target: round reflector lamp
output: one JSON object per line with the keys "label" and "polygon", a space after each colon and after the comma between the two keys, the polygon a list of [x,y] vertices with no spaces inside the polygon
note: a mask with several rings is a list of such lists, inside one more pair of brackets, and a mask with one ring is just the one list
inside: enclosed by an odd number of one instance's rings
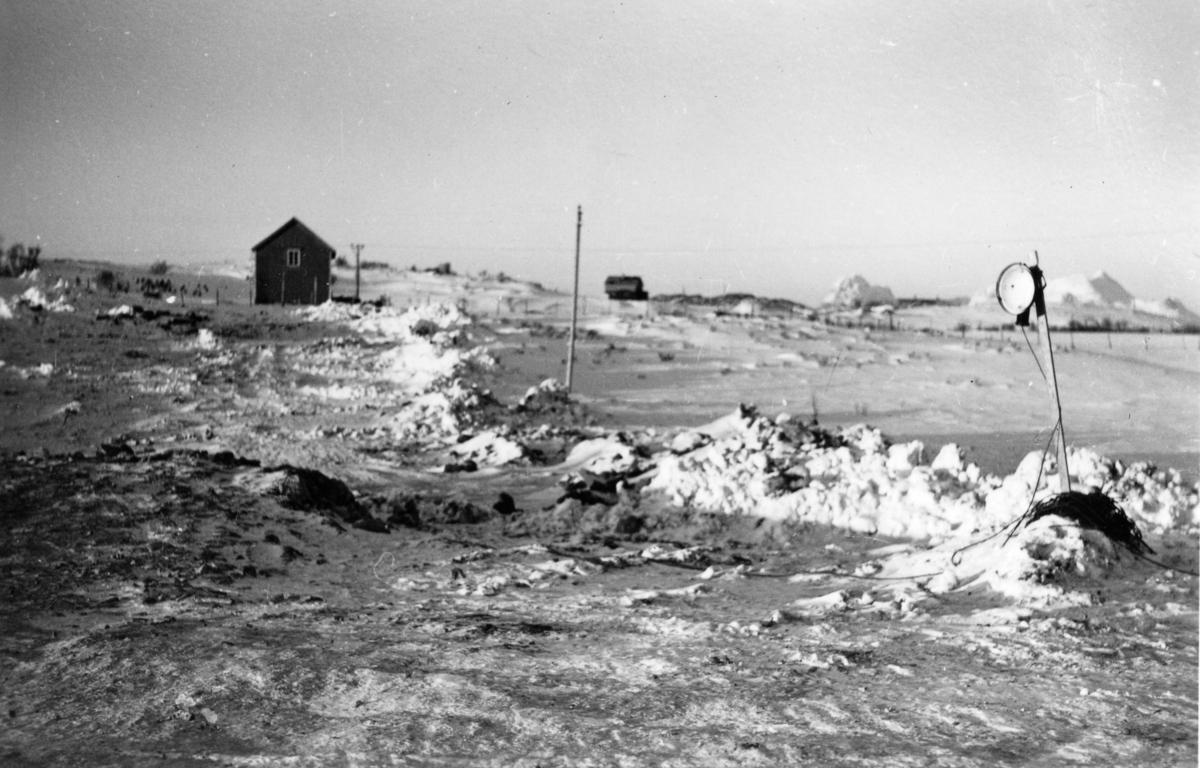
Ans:
{"label": "round reflector lamp", "polygon": [[1026,311],[1033,304],[1035,297],[1035,279],[1029,268],[1025,265],[1020,263],[1014,263],[1004,269],[999,278],[996,291],[1000,305],[1007,312],[1014,315],[1019,315]]}

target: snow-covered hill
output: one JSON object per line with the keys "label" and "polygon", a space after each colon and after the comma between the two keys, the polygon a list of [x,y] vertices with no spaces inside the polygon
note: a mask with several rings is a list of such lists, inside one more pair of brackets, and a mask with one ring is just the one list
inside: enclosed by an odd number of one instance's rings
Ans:
{"label": "snow-covered hill", "polygon": [[825,297],[823,304],[841,308],[867,308],[878,305],[895,304],[895,298],[890,288],[870,285],[861,275],[855,275],[851,277],[839,279],[835,284],[833,291]]}
{"label": "snow-covered hill", "polygon": [[[1047,303],[1065,308],[1090,308],[1096,310],[1121,310],[1168,319],[1181,325],[1200,325],[1200,316],[1190,310],[1178,299],[1149,300],[1137,298],[1106,272],[1101,271],[1089,278],[1082,274],[1070,275],[1049,279],[1044,290]],[[994,284],[972,295],[970,302],[972,306],[997,305],[996,288]]]}

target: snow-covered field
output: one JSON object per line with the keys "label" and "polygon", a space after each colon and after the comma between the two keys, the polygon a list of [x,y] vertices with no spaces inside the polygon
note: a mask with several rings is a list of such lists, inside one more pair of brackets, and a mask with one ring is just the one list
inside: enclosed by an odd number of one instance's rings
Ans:
{"label": "snow-covered field", "polygon": [[[104,508],[107,487],[166,509],[190,499],[228,523],[208,530],[179,509],[142,523],[146,548],[124,567],[70,567],[58,587],[20,577],[6,615],[34,660],[5,663],[5,702],[17,724],[4,743],[20,755],[64,756],[32,744],[56,727],[21,697],[54,709],[58,670],[76,656],[50,632],[103,645],[112,665],[131,663],[115,649],[112,628],[172,617],[182,622],[265,620],[264,606],[284,604],[289,634],[301,628],[298,592],[346,615],[379,609],[405,627],[416,609],[442,629],[404,640],[440,660],[419,663],[425,686],[406,693],[370,664],[342,679],[325,669],[297,707],[338,719],[357,713],[382,724],[427,710],[442,729],[399,736],[322,725],[369,755],[448,752],[447,733],[493,729],[480,743],[509,759],[540,744],[561,759],[584,756],[591,719],[610,723],[631,700],[604,687],[615,676],[646,698],[629,734],[642,747],[700,728],[685,761],[738,763],[793,756],[813,733],[831,737],[816,753],[834,759],[836,733],[854,734],[848,756],[887,763],[865,737],[903,740],[913,760],[987,763],[1011,754],[1010,734],[1027,734],[1041,755],[1123,762],[1196,760],[1196,546],[1200,525],[1200,342],[1194,334],[1054,333],[1072,488],[1103,493],[1133,522],[1163,569],[1068,515],[1020,521],[1033,505],[1060,493],[1046,390],[1025,338],[992,306],[924,307],[842,326],[794,314],[736,313],[590,298],[583,304],[572,392],[563,388],[571,298],[500,278],[365,270],[362,297],[386,303],[285,308],[239,304],[236,275],[176,276],[196,288],[171,301],[80,288],[78,266],[49,264],[35,280],[0,280],[1,381],[8,569],[38,573],[30,521],[48,510]],[[193,668],[171,647],[172,668],[114,707],[176,714],[133,717],[168,751],[223,759],[234,752],[272,760],[351,747],[303,742],[298,725],[276,747],[262,746],[268,728],[245,719],[266,700],[217,695],[225,672]],[[1024,709],[1016,687],[962,711],[942,683],[1022,665],[1040,675],[1044,702],[1103,691],[1102,735],[1076,722],[1056,735],[1032,734],[1045,716]],[[482,611],[494,629],[471,631],[493,666],[511,649],[482,641],[514,618],[576,640],[516,666],[533,699],[522,705],[490,666],[471,666],[446,642]],[[884,685],[909,694],[936,687],[942,709],[866,716],[874,725],[848,725],[852,698],[902,705],[876,690]],[[157,575],[139,559],[175,550],[205,553],[193,571],[176,573],[175,601],[149,597]],[[52,527],[61,563],[87,562],[89,534]],[[866,699],[838,681],[825,693],[780,694],[797,675],[811,683],[853,671]],[[173,687],[198,684],[239,714],[233,728],[198,692],[181,705]],[[1163,690],[1174,697],[1163,724],[1137,715]],[[603,688],[610,705],[577,717],[578,695]],[[726,664],[731,654],[763,655],[744,682]],[[599,750],[614,760],[640,752],[606,734]],[[1135,684],[1143,647],[1148,642],[1162,666]],[[97,490],[39,491],[87,474]],[[220,608],[195,600],[199,589],[237,597]],[[906,656],[919,634],[946,653]],[[758,706],[730,693],[744,683],[765,692]],[[466,702],[497,697],[497,721]],[[242,637],[217,633],[252,668]],[[101,721],[72,709],[69,720],[87,732]],[[941,730],[922,747],[904,736],[923,729]],[[65,612],[42,608],[55,595],[73,595]],[[963,716],[976,718],[984,730],[956,734]],[[645,648],[625,634],[673,638]],[[224,304],[201,283],[221,279]],[[191,733],[181,722],[208,723],[213,733]],[[981,667],[962,648],[988,648]],[[136,742],[138,729],[124,726],[119,739]]]}

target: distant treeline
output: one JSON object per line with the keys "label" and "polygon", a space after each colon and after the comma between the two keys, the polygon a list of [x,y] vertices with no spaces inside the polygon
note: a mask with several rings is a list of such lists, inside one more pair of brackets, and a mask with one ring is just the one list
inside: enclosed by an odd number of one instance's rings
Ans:
{"label": "distant treeline", "polygon": [[935,306],[957,307],[966,306],[969,302],[969,298],[965,297],[941,298],[930,298],[912,297],[910,298],[898,298],[896,301],[896,308],[901,309]]}
{"label": "distant treeline", "polygon": [[41,251],[41,246],[33,246],[27,247],[20,243],[15,243],[4,252],[3,247],[3,238],[0,239],[0,276],[16,277],[37,268]]}
{"label": "distant treeline", "polygon": [[[161,298],[164,294],[171,295],[202,297],[210,292],[209,284],[198,282],[191,288],[181,282],[177,284],[169,278],[136,276],[132,281],[124,279],[111,269],[101,269],[95,276],[95,286],[111,293],[139,293],[147,298]],[[76,286],[83,286],[81,277],[76,277]]]}
{"label": "distant treeline", "polygon": [[[389,269],[390,265],[386,262],[365,260],[360,260],[359,264],[359,268],[368,270],[377,269]],[[344,256],[336,256],[334,263],[335,267],[345,269],[354,267]]]}
{"label": "distant treeline", "polygon": [[1071,318],[1066,326],[1068,330],[1082,333],[1097,332],[1140,333],[1200,333],[1200,325],[1192,323],[1185,323],[1174,326],[1168,329],[1160,328],[1156,329],[1148,326],[1138,326],[1132,325],[1125,319],[1113,319],[1109,317],[1101,318],[1088,318],[1081,320]]}
{"label": "distant treeline", "polygon": [[770,298],[761,298],[749,293],[728,293],[720,296],[709,296],[682,294],[668,294],[654,295],[652,298],[655,304],[677,304],[691,306],[712,307],[716,308],[736,306],[746,301],[754,303],[761,310],[773,312],[803,312],[809,309],[806,305],[786,299]]}

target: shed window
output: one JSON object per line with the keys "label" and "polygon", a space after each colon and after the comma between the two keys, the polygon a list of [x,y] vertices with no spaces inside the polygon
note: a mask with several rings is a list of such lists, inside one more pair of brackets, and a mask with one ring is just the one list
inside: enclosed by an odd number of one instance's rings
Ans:
{"label": "shed window", "polygon": [[299,248],[288,248],[286,252],[287,264],[288,267],[300,267],[300,258],[301,252]]}

